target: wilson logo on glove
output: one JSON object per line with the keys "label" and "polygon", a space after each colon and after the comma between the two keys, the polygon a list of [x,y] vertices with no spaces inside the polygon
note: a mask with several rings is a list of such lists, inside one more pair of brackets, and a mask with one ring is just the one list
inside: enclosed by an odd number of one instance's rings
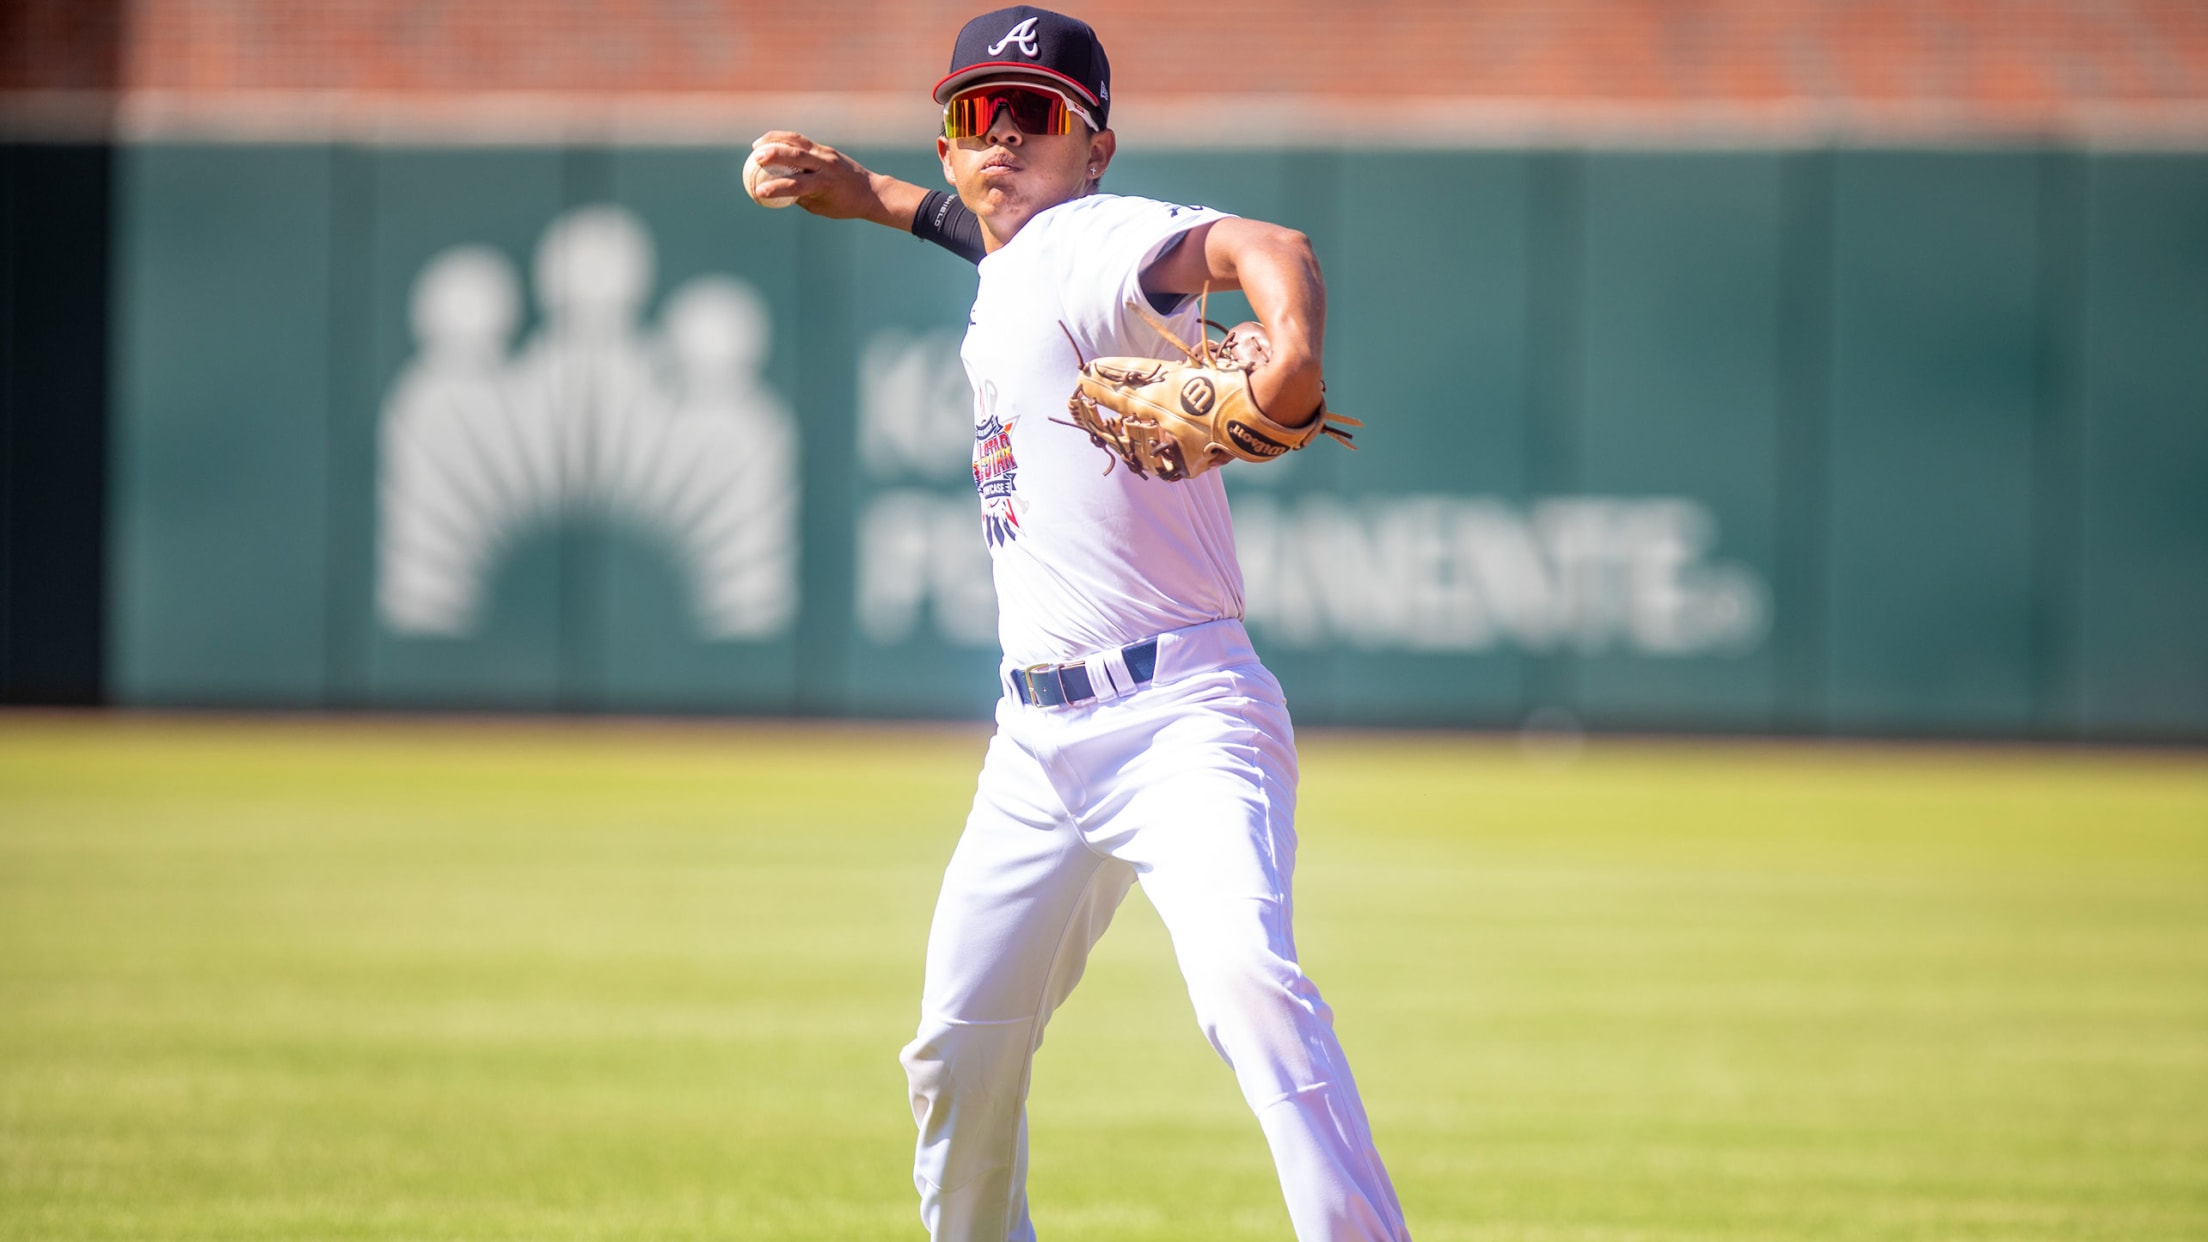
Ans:
{"label": "wilson logo on glove", "polygon": [[1180,404],[1188,414],[1201,418],[1209,414],[1216,399],[1216,388],[1208,378],[1198,375],[1190,378],[1182,385],[1180,393]]}
{"label": "wilson logo on glove", "polygon": [[1291,447],[1263,435],[1239,421],[1228,421],[1226,428],[1230,441],[1246,459],[1269,459],[1289,452]]}
{"label": "wilson logo on glove", "polygon": [[1142,477],[1153,475],[1171,483],[1198,476],[1230,460],[1269,461],[1306,446],[1324,435],[1354,449],[1347,427],[1362,427],[1360,421],[1322,408],[1304,425],[1291,428],[1275,421],[1257,405],[1250,375],[1266,361],[1262,343],[1245,342],[1224,328],[1225,340],[1214,341],[1204,332],[1194,344],[1185,343],[1163,322],[1138,305],[1138,313],[1183,355],[1184,361],[1109,356],[1080,362],[1077,387],[1068,404],[1073,421],[1055,420],[1087,433],[1092,442]]}

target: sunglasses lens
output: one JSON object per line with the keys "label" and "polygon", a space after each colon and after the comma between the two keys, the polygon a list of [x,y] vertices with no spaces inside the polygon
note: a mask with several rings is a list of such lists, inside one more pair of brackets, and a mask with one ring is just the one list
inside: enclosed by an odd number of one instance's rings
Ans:
{"label": "sunglasses lens", "polygon": [[1008,93],[1006,101],[1015,125],[1025,133],[1038,134],[1059,134],[1069,132],[1065,126],[1066,111],[1063,104],[1056,96],[1030,91],[1014,91]]}
{"label": "sunglasses lens", "polygon": [[1034,135],[1062,135],[1074,132],[1074,114],[1063,99],[1054,93],[1022,87],[1001,85],[981,88],[954,96],[946,106],[944,135],[952,140],[983,137],[993,125],[999,108],[1007,111],[1015,127],[1023,133]]}
{"label": "sunglasses lens", "polygon": [[979,97],[972,95],[955,96],[947,105],[944,120],[944,130],[946,137],[954,140],[974,137],[982,123],[978,119],[978,113],[983,105]]}

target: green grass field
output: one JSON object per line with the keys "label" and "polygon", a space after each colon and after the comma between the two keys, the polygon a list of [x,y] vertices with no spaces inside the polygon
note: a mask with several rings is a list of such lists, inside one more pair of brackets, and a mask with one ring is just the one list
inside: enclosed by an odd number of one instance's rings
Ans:
{"label": "green grass field", "polygon": [[[917,1237],[899,1046],[910,1032],[932,891],[968,801],[983,737],[974,730],[0,717],[0,1237],[15,1239],[881,1239]],[[2200,756],[1597,743],[1569,767],[1530,764],[1508,741],[1345,734],[1307,738],[1298,923],[1308,967],[1333,1002],[1416,1236],[1420,1240],[1933,1239],[2208,1239],[2208,764]],[[1132,898],[1041,1054],[1033,1097],[1033,1200],[1045,1239],[1287,1239],[1260,1135],[1194,1025],[1153,912]]]}

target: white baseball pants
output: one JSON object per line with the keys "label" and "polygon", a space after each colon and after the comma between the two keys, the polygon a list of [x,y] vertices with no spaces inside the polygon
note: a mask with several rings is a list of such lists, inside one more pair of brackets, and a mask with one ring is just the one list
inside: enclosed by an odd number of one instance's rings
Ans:
{"label": "white baseball pants", "polygon": [[915,1178],[930,1236],[946,1242],[1030,1242],[1035,1236],[1025,1196],[1025,1108],[1032,1059],[1051,1015],[1081,977],[1088,953],[1137,878],[1167,926],[1203,1032],[1231,1068],[1270,1145],[1297,1237],[1304,1242],[1407,1242],[1408,1234],[1325,1003],[1298,965],[1291,924],[1296,765],[1291,726],[1277,681],[1259,664],[1239,621],[1219,621],[1161,635],[1154,683],[1122,699],[1079,707],[1039,708],[1004,699],[968,822],[948,867],[930,935],[919,1034],[903,1051],[919,1133]]}

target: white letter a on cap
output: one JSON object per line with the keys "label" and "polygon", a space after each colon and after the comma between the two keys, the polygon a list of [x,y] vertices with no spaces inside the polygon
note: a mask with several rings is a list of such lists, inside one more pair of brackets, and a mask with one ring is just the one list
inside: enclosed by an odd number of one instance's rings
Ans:
{"label": "white letter a on cap", "polygon": [[1036,18],[1030,17],[1015,25],[1000,41],[986,49],[989,56],[1001,55],[1008,45],[1015,45],[1028,58],[1039,58],[1038,40],[1035,32]]}

